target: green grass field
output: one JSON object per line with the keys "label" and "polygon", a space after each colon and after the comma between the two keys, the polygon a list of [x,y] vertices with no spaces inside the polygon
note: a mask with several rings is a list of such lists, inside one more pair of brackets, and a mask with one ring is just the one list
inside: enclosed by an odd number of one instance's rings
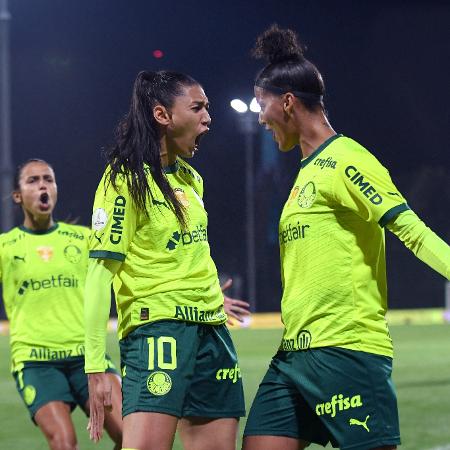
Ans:
{"label": "green grass field", "polygon": [[[436,449],[440,447],[450,448],[450,325],[433,325],[431,326],[396,326],[391,328],[395,346],[394,375],[398,393],[403,449],[412,450],[421,450]],[[10,450],[47,449],[46,442],[37,428],[33,425],[23,404],[17,393],[8,369],[9,354],[7,337],[0,337],[0,355],[1,359],[0,376],[1,397],[0,404],[0,448]],[[281,330],[246,330],[233,331],[233,335],[240,359],[248,408],[251,403],[259,382],[264,373],[281,334]],[[78,435],[80,449],[108,449],[112,447],[107,437],[98,445],[89,442],[86,429],[87,419],[77,410],[74,414]],[[117,362],[118,352],[114,338],[110,336],[109,352]],[[177,439],[174,449],[181,450],[182,446]],[[310,446],[315,450],[322,447]]]}

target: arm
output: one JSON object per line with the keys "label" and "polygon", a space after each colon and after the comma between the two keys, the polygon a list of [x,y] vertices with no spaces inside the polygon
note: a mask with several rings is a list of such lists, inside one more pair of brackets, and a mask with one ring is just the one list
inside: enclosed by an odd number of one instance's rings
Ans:
{"label": "arm", "polygon": [[106,334],[109,315],[111,298],[110,292],[112,279],[122,263],[118,261],[103,259],[90,259],[86,281],[85,290],[85,371],[88,375],[90,414],[88,428],[91,439],[97,442],[101,439],[103,431],[104,415],[104,409],[111,409],[111,385],[105,373],[106,366],[105,361]]}
{"label": "arm", "polygon": [[450,248],[448,244],[440,238],[429,228],[420,219],[414,212],[409,210],[398,215],[387,224],[387,228],[397,236],[417,257],[443,276],[450,280]]}

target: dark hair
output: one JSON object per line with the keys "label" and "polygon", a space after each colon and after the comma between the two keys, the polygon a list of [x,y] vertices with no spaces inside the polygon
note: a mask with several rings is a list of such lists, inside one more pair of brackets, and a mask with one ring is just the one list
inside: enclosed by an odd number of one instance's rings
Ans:
{"label": "dark hair", "polygon": [[22,172],[25,167],[31,163],[41,163],[45,164],[53,170],[53,168],[49,163],[44,160],[37,158],[31,158],[16,167],[16,170],[14,176],[14,190],[16,191],[20,190],[20,179]]}
{"label": "dark hair", "polygon": [[291,92],[300,99],[308,110],[313,111],[319,106],[324,111],[323,97],[325,90],[323,79],[316,66],[304,57],[305,47],[300,43],[295,32],[290,29],[280,29],[276,23],[257,37],[255,46],[252,51],[253,56],[258,59],[263,58],[269,62],[256,77],[255,85],[277,94]]}
{"label": "dark hair", "polygon": [[162,167],[160,155],[160,141],[159,128],[153,114],[153,107],[158,104],[170,109],[173,105],[176,97],[183,95],[183,88],[199,84],[196,80],[182,73],[165,71],[152,72],[148,71],[140,71],[134,83],[130,108],[128,113],[119,123],[116,129],[115,143],[105,150],[105,155],[110,168],[108,176],[113,186],[117,190],[117,177],[123,175],[126,181],[129,192],[137,208],[146,211],[146,205],[149,198],[153,199],[153,194],[147,179],[148,171],[149,171],[171,209],[175,214],[180,225],[184,228],[186,224],[183,205],[178,201],[169,183]]}

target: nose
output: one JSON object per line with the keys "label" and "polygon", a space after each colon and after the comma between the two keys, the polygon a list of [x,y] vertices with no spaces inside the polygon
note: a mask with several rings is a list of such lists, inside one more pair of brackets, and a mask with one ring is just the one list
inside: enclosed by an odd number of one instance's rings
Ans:
{"label": "nose", "polygon": [[211,118],[209,112],[206,110],[204,115],[202,119],[202,124],[209,127],[209,126],[211,123]]}
{"label": "nose", "polygon": [[265,121],[264,120],[262,111],[260,111],[258,115],[258,121],[260,125],[265,125]]}
{"label": "nose", "polygon": [[39,182],[39,190],[47,190],[47,186],[44,179],[41,179]]}

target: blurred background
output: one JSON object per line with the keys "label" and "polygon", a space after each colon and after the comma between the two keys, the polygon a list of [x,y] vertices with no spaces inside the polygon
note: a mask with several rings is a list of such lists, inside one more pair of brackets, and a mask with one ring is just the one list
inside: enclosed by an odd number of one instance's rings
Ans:
{"label": "blurred background", "polygon": [[[212,1],[88,0],[0,0],[3,56],[7,50],[10,58],[1,58],[2,90],[2,150],[11,149],[11,160],[2,160],[13,167],[31,157],[43,158],[54,166],[60,194],[55,216],[60,220],[74,220],[89,226],[93,196],[104,167],[101,150],[111,142],[115,125],[128,109],[133,81],[140,70],[170,69],[189,73],[203,85],[211,103],[212,126],[192,164],[204,176],[206,205],[209,215],[209,239],[214,260],[222,277],[234,277],[233,295],[249,299],[255,311],[278,311],[281,293],[277,233],[279,215],[299,167],[300,154],[297,148],[288,154],[280,154],[269,133],[256,126],[257,114],[250,112],[239,114],[230,107],[230,100],[240,98],[248,104],[253,96],[253,79],[264,63],[252,60],[249,54],[257,35],[273,23],[296,30],[309,49],[307,55],[323,74],[327,91],[325,102],[333,129],[359,141],[382,161],[413,210],[446,241],[450,242],[450,160],[449,155],[450,3],[446,1],[369,1],[281,0]],[[444,307],[445,280],[411,255],[394,236],[387,236],[390,308]],[[11,224],[18,225],[22,214],[10,210]],[[9,198],[3,198],[2,211],[8,211]],[[2,170],[2,179],[8,181],[8,171]]]}

